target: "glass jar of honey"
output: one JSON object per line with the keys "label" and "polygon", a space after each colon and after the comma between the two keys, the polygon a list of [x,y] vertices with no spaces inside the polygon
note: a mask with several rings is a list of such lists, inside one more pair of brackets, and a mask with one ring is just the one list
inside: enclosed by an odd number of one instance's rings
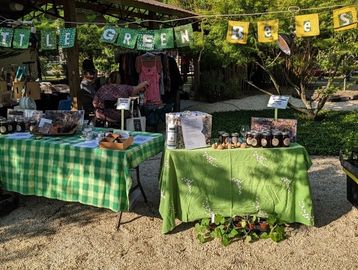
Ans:
{"label": "glass jar of honey", "polygon": [[8,133],[8,124],[6,119],[2,118],[1,120],[0,118],[0,134],[4,135]]}
{"label": "glass jar of honey", "polygon": [[261,145],[261,136],[262,134],[260,132],[254,131],[253,130],[252,135],[251,146],[254,147],[260,147]]}
{"label": "glass jar of honey", "polygon": [[251,145],[252,139],[253,138],[252,133],[253,132],[249,131],[247,132],[245,138],[246,136],[246,143],[249,147]]}
{"label": "glass jar of honey", "polygon": [[272,133],[271,146],[274,147],[281,147],[282,145],[282,132],[278,130],[273,130]]}
{"label": "glass jar of honey", "polygon": [[237,133],[232,133],[231,136],[231,143],[235,144],[238,143],[239,134]]}
{"label": "glass jar of honey", "polygon": [[291,143],[290,134],[288,131],[283,131],[282,134],[282,143],[284,147],[289,147],[290,143]]}
{"label": "glass jar of honey", "polygon": [[265,148],[267,148],[271,147],[271,143],[272,139],[271,132],[267,131],[263,131],[265,132],[262,132],[261,141],[261,146]]}

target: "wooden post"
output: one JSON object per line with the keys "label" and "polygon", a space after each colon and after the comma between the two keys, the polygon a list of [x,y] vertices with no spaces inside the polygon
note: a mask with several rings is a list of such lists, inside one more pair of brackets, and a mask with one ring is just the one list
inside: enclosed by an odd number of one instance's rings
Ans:
{"label": "wooden post", "polygon": [[[76,37],[74,47],[65,49],[67,56],[67,71],[68,81],[70,89],[70,94],[73,101],[73,108],[77,109],[82,107],[82,104],[77,104],[78,100],[77,95],[78,97],[80,83],[79,66],[79,53],[77,39]],[[76,22],[76,10],[75,1],[69,0],[64,0],[64,17],[65,21]],[[76,24],[69,23],[65,23],[65,27],[76,27]]]}

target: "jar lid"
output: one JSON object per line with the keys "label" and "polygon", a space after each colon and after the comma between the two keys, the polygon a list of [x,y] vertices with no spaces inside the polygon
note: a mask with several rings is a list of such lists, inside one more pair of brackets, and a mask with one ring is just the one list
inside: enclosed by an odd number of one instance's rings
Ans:
{"label": "jar lid", "polygon": [[288,131],[284,131],[283,130],[282,135],[286,135],[284,136],[289,135],[290,132]]}
{"label": "jar lid", "polygon": [[239,134],[235,132],[236,133],[233,133],[230,135],[235,137],[240,135]]}
{"label": "jar lid", "polygon": [[282,132],[279,130],[273,130],[272,133],[272,135],[282,135]]}
{"label": "jar lid", "polygon": [[224,136],[228,137],[229,135],[229,133],[223,133],[222,136]]}
{"label": "jar lid", "polygon": [[5,119],[0,119],[0,123],[3,124],[7,123],[7,120]]}
{"label": "jar lid", "polygon": [[225,134],[227,132],[223,131],[218,131],[218,134],[221,135]]}

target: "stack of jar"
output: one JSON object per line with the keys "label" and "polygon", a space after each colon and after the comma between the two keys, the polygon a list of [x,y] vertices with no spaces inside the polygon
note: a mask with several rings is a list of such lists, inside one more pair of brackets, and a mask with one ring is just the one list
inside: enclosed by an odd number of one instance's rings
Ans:
{"label": "stack of jar", "polygon": [[291,141],[290,139],[290,135],[289,131],[282,131],[275,129],[271,130],[266,130],[258,131],[252,130],[246,133],[246,142],[248,146],[257,147],[262,147],[266,148],[275,147],[287,147],[289,146]]}
{"label": "stack of jar", "polygon": [[18,132],[32,131],[36,124],[36,121],[30,121],[29,123],[25,123],[25,122],[23,118],[17,118],[14,120],[7,120],[6,118],[2,117],[0,117],[0,134],[4,135],[7,134],[11,133]]}

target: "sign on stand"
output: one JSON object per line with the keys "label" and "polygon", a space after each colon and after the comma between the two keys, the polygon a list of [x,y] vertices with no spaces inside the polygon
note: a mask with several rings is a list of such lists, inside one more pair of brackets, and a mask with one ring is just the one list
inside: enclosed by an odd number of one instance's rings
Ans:
{"label": "sign on stand", "polygon": [[286,109],[288,104],[289,96],[284,96],[272,95],[269,100],[267,106],[268,107],[279,109]]}
{"label": "sign on stand", "polygon": [[267,105],[267,107],[274,108],[275,108],[274,117],[275,120],[279,119],[278,118],[278,109],[286,109],[288,104],[289,96],[284,96],[272,95],[269,100]]}
{"label": "sign on stand", "polygon": [[129,110],[130,108],[130,100],[132,99],[128,98],[118,98],[117,102],[117,106],[116,109],[119,110]]}
{"label": "sign on stand", "polygon": [[121,129],[124,130],[124,110],[128,110],[130,109],[130,105],[131,99],[129,98],[118,98],[117,102],[117,106],[116,108],[117,110],[121,110]]}

